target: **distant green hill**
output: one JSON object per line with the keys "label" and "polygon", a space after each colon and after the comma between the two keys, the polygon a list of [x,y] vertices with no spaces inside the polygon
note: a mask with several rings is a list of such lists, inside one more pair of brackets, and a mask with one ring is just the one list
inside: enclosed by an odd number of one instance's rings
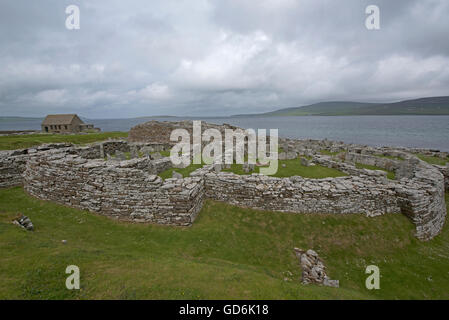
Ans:
{"label": "distant green hill", "polygon": [[9,117],[0,117],[0,122],[9,122],[26,121],[30,121],[43,120],[43,118],[38,118],[26,117],[13,116]]}
{"label": "distant green hill", "polygon": [[438,97],[424,98],[412,100],[408,100],[395,103],[386,104],[380,105],[376,105],[364,110],[360,110],[360,114],[383,115],[404,115],[408,114],[415,115],[449,115],[449,97],[448,96],[444,97]]}
{"label": "distant green hill", "polygon": [[286,108],[267,113],[247,115],[236,115],[239,116],[300,116],[317,115],[328,116],[351,115],[449,115],[449,95],[442,97],[438,97],[422,98],[413,100],[409,100],[393,103],[371,103],[344,101],[332,102],[322,102],[310,105],[299,107]]}
{"label": "distant green hill", "polygon": [[367,103],[353,102],[348,101],[344,102],[323,102],[310,105],[302,107],[291,108],[278,110],[273,112],[267,113],[267,115],[280,116],[322,115],[344,115],[357,114],[367,108],[377,105],[372,103]]}

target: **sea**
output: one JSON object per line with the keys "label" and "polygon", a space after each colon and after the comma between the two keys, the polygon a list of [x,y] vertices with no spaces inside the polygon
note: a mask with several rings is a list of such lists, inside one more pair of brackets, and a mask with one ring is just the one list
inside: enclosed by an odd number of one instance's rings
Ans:
{"label": "sea", "polygon": [[[211,118],[199,117],[195,118],[191,117],[153,117],[122,119],[87,119],[86,122],[91,123],[105,131],[128,131],[137,124],[152,120],[165,121],[198,120],[219,124],[226,123],[244,128],[261,129],[278,129],[281,137],[308,139],[323,139],[375,146],[397,146],[423,148],[449,151],[449,116],[427,116],[399,115],[397,116],[301,116],[279,117],[223,117]],[[0,131],[7,130],[40,130],[41,118],[0,118]]]}

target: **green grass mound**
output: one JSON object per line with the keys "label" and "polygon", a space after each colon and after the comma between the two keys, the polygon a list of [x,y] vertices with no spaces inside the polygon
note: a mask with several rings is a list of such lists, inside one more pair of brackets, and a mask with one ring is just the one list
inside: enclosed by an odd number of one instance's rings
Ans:
{"label": "green grass mound", "polygon": [[[441,235],[429,242],[421,242],[413,237],[414,226],[401,214],[369,218],[359,215],[310,215],[265,212],[240,208],[207,200],[194,225],[186,228],[124,223],[86,212],[35,199],[25,194],[21,188],[0,189],[0,299],[366,299],[449,299],[449,230],[447,226]],[[301,269],[293,251],[294,247],[315,249],[324,260],[331,278],[340,280],[340,289],[300,284]],[[81,290],[69,290],[65,289],[66,267],[73,264],[81,269]],[[365,289],[366,265],[378,265],[381,273],[380,290]],[[30,217],[35,227],[34,233],[26,231],[10,223],[19,211]]]}
{"label": "green grass mound", "polygon": [[[308,167],[301,165],[299,157],[298,159],[288,160],[278,160],[278,169],[276,174],[272,175],[274,177],[283,177],[300,176],[306,178],[311,178],[318,179],[322,178],[335,177],[346,176],[346,174],[338,170],[318,165]],[[260,167],[255,166],[255,171],[249,173],[245,173],[242,168],[242,164],[233,164],[230,169],[224,169],[223,172],[232,172],[236,174],[243,175],[247,175],[253,173],[259,173]]]}
{"label": "green grass mound", "polygon": [[192,172],[202,167],[203,167],[204,164],[191,164],[188,167],[184,168],[171,168],[164,171],[158,174],[163,180],[170,178],[172,178],[172,176],[173,172],[177,172],[181,174],[184,178],[189,176],[191,172]]}
{"label": "green grass mound", "polygon": [[371,165],[362,164],[360,163],[356,163],[356,168],[361,169],[378,170],[384,171],[387,172],[387,178],[393,180],[395,179],[395,173],[392,171],[387,170],[383,168]]}
{"label": "green grass mound", "polygon": [[449,163],[449,158],[446,158],[446,159],[434,156],[428,156],[421,154],[417,154],[416,156],[420,159],[430,164],[432,164],[444,166],[448,163]]}
{"label": "green grass mound", "polygon": [[50,134],[41,134],[19,135],[0,136],[0,150],[11,150],[32,147],[47,143],[65,143],[84,144],[106,140],[110,138],[116,139],[121,138],[126,138],[129,134],[126,132],[103,132],[99,133],[79,134],[72,135]]}

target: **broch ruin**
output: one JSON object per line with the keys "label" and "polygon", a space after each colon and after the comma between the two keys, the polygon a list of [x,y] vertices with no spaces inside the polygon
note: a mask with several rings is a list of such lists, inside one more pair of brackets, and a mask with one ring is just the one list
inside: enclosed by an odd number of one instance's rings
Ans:
{"label": "broch ruin", "polygon": [[[168,139],[173,128],[191,129],[192,121],[172,122],[151,121],[132,128],[128,140],[111,140],[80,147],[69,144],[49,144],[32,148],[0,152],[0,187],[23,185],[26,192],[37,198],[51,201],[122,220],[170,225],[189,226],[194,222],[206,198],[225,202],[239,206],[265,210],[309,214],[317,213],[338,214],[364,214],[371,217],[389,213],[403,213],[416,225],[416,237],[421,240],[430,240],[440,232],[445,222],[446,212],[444,197],[445,190],[449,190],[449,167],[427,164],[415,156],[418,152],[441,157],[448,157],[447,153],[437,151],[407,148],[373,147],[323,140],[279,139],[279,144],[284,151],[279,158],[295,158],[306,155],[316,164],[340,170],[349,176],[335,178],[309,179],[298,176],[279,178],[257,174],[239,175],[229,172],[221,172],[218,165],[205,165],[184,178],[178,177],[163,180],[158,174],[173,167],[169,157],[156,156],[154,152],[170,150],[174,143]],[[353,163],[372,165],[396,172],[396,180],[387,179],[384,171],[358,169]],[[203,124],[203,130],[212,127],[222,131],[226,128],[236,128],[229,125]],[[322,155],[319,150],[326,150],[337,155]],[[130,153],[130,159],[123,158],[124,153]]]}

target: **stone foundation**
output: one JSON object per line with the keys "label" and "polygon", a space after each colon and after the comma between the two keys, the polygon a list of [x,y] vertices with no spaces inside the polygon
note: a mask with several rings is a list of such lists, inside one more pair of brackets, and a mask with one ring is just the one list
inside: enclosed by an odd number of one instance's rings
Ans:
{"label": "stone foundation", "polygon": [[[119,151],[134,154],[168,150],[171,145],[164,142],[129,144],[125,141],[108,141],[85,147],[76,147],[64,144],[58,144],[13,151],[0,152],[0,188],[23,184],[26,191],[35,197],[94,212],[118,219],[130,221],[185,226],[192,224],[201,208],[205,197],[248,208],[294,213],[363,214],[371,217],[389,213],[404,213],[416,226],[416,236],[422,240],[429,240],[439,233],[444,225],[446,214],[444,191],[448,184],[447,168],[427,164],[402,149],[398,150],[347,145],[340,142],[281,139],[280,144],[286,153],[295,153],[313,157],[313,162],[340,170],[350,175],[346,177],[319,179],[307,179],[300,177],[278,178],[264,176],[257,174],[243,175],[221,172],[212,166],[205,166],[195,171],[187,178],[162,180],[157,174],[173,166],[169,158],[154,160],[148,156],[121,161],[107,157]],[[354,161],[395,171],[397,180],[386,179],[385,172],[355,168]],[[317,154],[322,149],[342,153],[334,157]],[[379,157],[375,154],[402,156],[403,161]]]}
{"label": "stone foundation", "polygon": [[375,216],[387,213],[397,213],[401,212],[396,196],[394,184],[382,179],[366,176],[360,177],[356,176],[320,179],[305,179],[300,177],[280,178],[274,178],[256,174],[248,176],[229,173],[211,173],[205,175],[206,197],[239,206],[265,210],[298,213],[317,213],[340,214],[362,213],[368,216]]}
{"label": "stone foundation", "polygon": [[[193,122],[186,120],[187,121],[171,122],[150,121],[131,128],[128,137],[129,142],[152,143],[175,144],[170,139],[171,132],[176,129],[184,129],[188,131],[191,137],[193,136]],[[226,124],[218,125],[202,122],[201,125],[201,129],[202,133],[206,130],[211,128],[219,130],[224,138],[225,129],[230,129],[234,130],[239,128]]]}
{"label": "stone foundation", "polygon": [[85,209],[122,220],[186,226],[191,225],[202,206],[203,198],[203,180],[199,178],[171,179],[163,180],[156,174],[171,167],[171,161],[167,158],[153,161],[147,158],[122,161],[88,160],[76,154],[68,154],[64,152],[41,155],[27,161],[24,180],[25,189],[29,194],[41,199],[53,201],[77,208]]}
{"label": "stone foundation", "polygon": [[40,146],[35,148],[31,148],[7,151],[0,151],[0,188],[4,188],[9,187],[18,186],[23,184],[23,173],[25,169],[27,161],[32,158],[48,151],[51,150],[70,147],[71,144],[49,144]]}

